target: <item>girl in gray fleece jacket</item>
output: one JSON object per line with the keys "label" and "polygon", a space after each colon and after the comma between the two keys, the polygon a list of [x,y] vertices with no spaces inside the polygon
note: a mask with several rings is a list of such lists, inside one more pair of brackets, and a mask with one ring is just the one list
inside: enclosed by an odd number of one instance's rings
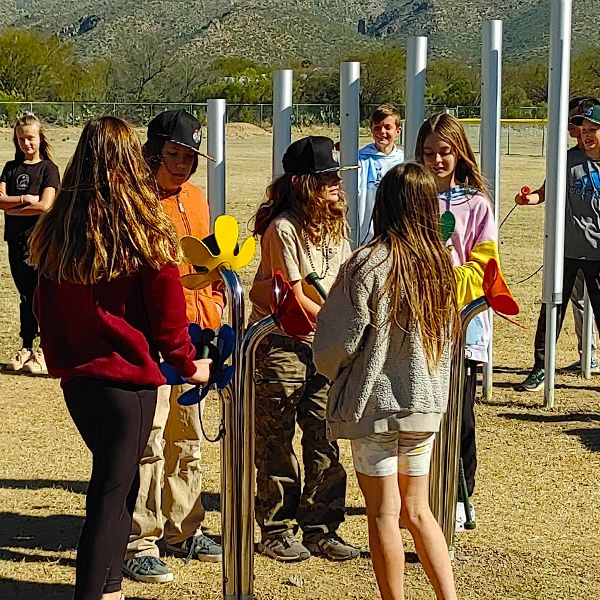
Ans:
{"label": "girl in gray fleece jacket", "polygon": [[370,550],[382,600],[404,599],[404,555],[399,523],[400,516],[414,539],[421,561],[438,599],[455,600],[456,594],[452,571],[444,537],[429,508],[428,497],[428,475],[432,444],[447,404],[452,337],[458,329],[458,308],[456,282],[450,255],[443,246],[439,233],[439,212],[436,187],[432,175],[421,165],[409,163],[392,168],[382,180],[377,193],[373,216],[374,238],[370,244],[357,250],[342,268],[318,317],[313,349],[314,362],[319,372],[332,380],[327,409],[328,436],[332,439],[351,438],[354,465],[367,510]]}

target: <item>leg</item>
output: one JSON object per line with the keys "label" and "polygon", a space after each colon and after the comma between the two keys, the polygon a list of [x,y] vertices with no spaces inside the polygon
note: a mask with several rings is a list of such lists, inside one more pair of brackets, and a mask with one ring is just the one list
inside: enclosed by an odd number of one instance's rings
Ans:
{"label": "leg", "polygon": [[24,238],[14,241],[9,241],[8,246],[8,255],[11,274],[20,296],[20,304],[19,308],[20,318],[20,336],[22,339],[24,348],[31,348],[34,340],[39,333],[37,320],[33,312],[33,300],[38,279],[37,271],[26,263],[28,250],[27,249],[28,238]]}
{"label": "leg", "polygon": [[344,519],[347,476],[339,458],[339,448],[337,443],[328,440],[326,434],[326,409],[328,385],[327,379],[314,371],[309,347],[305,359],[310,362],[309,368],[313,371],[308,381],[298,407],[298,422],[302,432],[302,445],[304,472],[304,485],[298,513],[298,521],[303,531],[304,539],[309,542],[328,533],[335,533]]}
{"label": "leg", "polygon": [[[463,392],[463,404],[461,430],[460,455],[463,461],[463,464],[469,497],[473,494],[475,483],[475,477],[477,466],[475,422],[475,416],[474,407],[476,394],[477,376],[478,364],[474,361],[465,359],[465,376]],[[469,499],[459,498],[465,503]]]}
{"label": "leg", "polygon": [[[557,326],[557,340],[560,333],[577,274],[579,270],[581,261],[566,258],[564,262],[563,284],[562,293],[563,301],[559,310]],[[546,318],[546,305],[542,303],[535,336],[535,358],[534,367],[544,368],[545,352]]]}
{"label": "leg", "polygon": [[157,403],[149,438],[140,461],[139,472],[140,485],[133,516],[131,532],[127,549],[127,558],[147,556],[159,557],[159,551],[156,542],[163,537],[164,518],[162,508],[162,493],[164,466],[164,431],[169,411],[169,399],[171,387],[166,385],[159,388],[157,394]]}
{"label": "leg", "polygon": [[404,600],[404,551],[399,521],[401,509],[400,493],[397,476],[398,464],[398,432],[387,432],[374,434],[352,441],[352,456],[359,486],[365,499],[368,529],[369,544],[373,567],[382,600]]}
{"label": "leg", "polygon": [[202,437],[199,412],[202,406],[180,406],[177,402],[177,398],[192,386],[171,386],[169,415],[165,429],[165,474],[163,500],[163,512],[165,516],[164,538],[167,545],[180,546],[185,540],[201,532],[201,524],[205,516],[205,511],[201,501],[201,482],[200,445]]}
{"label": "leg", "polygon": [[65,383],[64,392],[68,408],[86,444],[91,449],[93,456],[92,472],[86,500],[86,517],[78,546],[75,594],[75,600],[96,600],[103,594],[107,597],[121,589],[121,570],[129,533],[131,529],[131,518],[137,491],[138,477],[138,464],[149,435],[156,402],[156,389],[138,390],[113,387],[106,382],[87,379],[76,379]]}
{"label": "leg", "polygon": [[403,522],[409,530],[414,540],[419,557],[438,600],[453,600],[457,598],[451,564],[445,539],[440,527],[430,510],[428,501],[429,485],[429,475],[413,476],[398,473],[398,478],[402,503],[401,513]]}
{"label": "leg", "polygon": [[594,315],[596,326],[600,332],[600,261],[580,261],[587,288],[590,301]]}
{"label": "leg", "polygon": [[293,340],[283,336],[271,335],[258,346],[257,353],[256,416],[256,449],[255,460],[257,471],[256,517],[263,536],[289,533],[293,529],[300,498],[300,472],[299,463],[292,444],[295,431],[296,404],[304,386],[305,377],[304,368],[293,351]]}
{"label": "leg", "polygon": [[401,503],[398,482],[396,474],[384,476],[370,476],[357,472],[358,483],[365,500],[367,515],[369,545],[373,567],[382,600],[404,600],[404,554],[403,543],[399,523]]}
{"label": "leg", "polygon": [[571,296],[572,308],[575,325],[575,329],[578,342],[578,349],[580,360],[582,355],[583,329],[584,297],[584,279],[582,271],[578,270]]}

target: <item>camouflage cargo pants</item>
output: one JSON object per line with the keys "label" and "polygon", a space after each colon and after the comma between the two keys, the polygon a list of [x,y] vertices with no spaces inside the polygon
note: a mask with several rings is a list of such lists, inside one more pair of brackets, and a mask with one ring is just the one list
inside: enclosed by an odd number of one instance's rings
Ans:
{"label": "camouflage cargo pants", "polygon": [[[280,335],[270,335],[257,347],[256,400],[256,452],[257,486],[256,516],[263,535],[283,533],[294,529],[296,523],[302,528],[305,541],[335,530],[345,518],[346,473],[339,461],[339,449],[337,444],[326,439],[325,410],[329,385],[327,379],[316,372],[312,359],[312,349],[308,344]],[[304,484],[302,487],[299,462],[292,445],[297,421],[302,433],[301,443],[304,468]]]}

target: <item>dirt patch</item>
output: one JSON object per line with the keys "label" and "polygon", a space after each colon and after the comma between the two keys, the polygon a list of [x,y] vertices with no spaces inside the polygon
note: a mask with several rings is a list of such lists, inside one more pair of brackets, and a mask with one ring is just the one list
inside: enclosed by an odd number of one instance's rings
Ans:
{"label": "dirt patch", "polygon": [[237,122],[226,124],[226,135],[228,139],[242,139],[260,137],[271,137],[271,133],[251,123]]}

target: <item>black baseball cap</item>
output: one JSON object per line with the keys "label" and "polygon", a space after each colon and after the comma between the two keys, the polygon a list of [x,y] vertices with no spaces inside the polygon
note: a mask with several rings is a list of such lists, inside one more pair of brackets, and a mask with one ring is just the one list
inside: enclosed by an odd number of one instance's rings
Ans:
{"label": "black baseball cap", "polygon": [[158,139],[171,142],[192,149],[200,155],[212,160],[215,160],[199,150],[202,139],[202,132],[200,123],[193,115],[182,109],[172,110],[162,112],[152,119],[148,125],[147,135],[149,139]]}
{"label": "black baseball cap", "polygon": [[582,114],[571,117],[570,121],[573,125],[580,126],[584,120],[588,120],[596,124],[600,124],[600,105],[597,104],[590,107]]}
{"label": "black baseball cap", "polygon": [[309,136],[300,139],[290,145],[284,154],[282,161],[285,173],[299,175],[328,173],[351,169],[357,169],[359,166],[347,166],[341,167],[335,157],[333,140],[324,136]]}

